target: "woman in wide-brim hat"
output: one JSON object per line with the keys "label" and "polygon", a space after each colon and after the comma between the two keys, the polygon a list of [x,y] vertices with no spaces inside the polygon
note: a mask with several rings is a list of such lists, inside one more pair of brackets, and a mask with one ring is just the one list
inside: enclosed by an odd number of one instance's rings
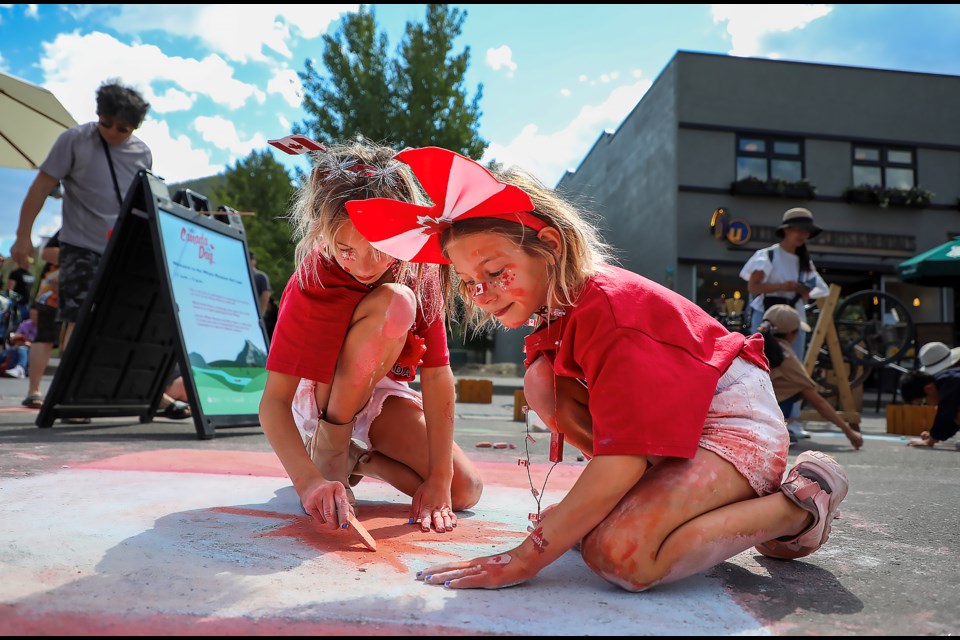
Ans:
{"label": "woman in wide-brim hat", "polygon": [[[809,239],[820,234],[822,229],[814,223],[813,215],[807,208],[790,208],[784,214],[775,234],[781,239],[779,243],[756,251],[745,264],[740,273],[741,278],[747,281],[747,289],[751,296],[751,334],[759,329],[765,310],[776,304],[786,304],[795,309],[802,319],[806,317],[805,306],[809,300],[827,296],[830,289],[817,271],[811,258],[806,244]],[[810,437],[795,419],[800,415],[798,402],[786,416],[791,433],[798,438]],[[801,328],[791,344],[799,359],[803,361],[805,356],[807,331]]]}

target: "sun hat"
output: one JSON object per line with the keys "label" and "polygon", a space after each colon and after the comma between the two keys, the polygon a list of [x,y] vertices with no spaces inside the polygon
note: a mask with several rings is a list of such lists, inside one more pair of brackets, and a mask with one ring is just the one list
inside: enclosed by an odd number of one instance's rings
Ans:
{"label": "sun hat", "polygon": [[801,328],[806,332],[810,332],[811,328],[809,324],[802,320],[798,312],[794,308],[789,305],[783,304],[777,304],[772,306],[763,314],[763,320],[768,321],[773,325],[776,333],[786,334]]}
{"label": "sun hat", "polygon": [[960,362],[960,347],[950,349],[944,342],[932,342],[923,345],[919,352],[919,359],[921,364],[920,371],[933,375],[943,370],[953,366]]}
{"label": "sun hat", "polygon": [[784,238],[784,228],[793,227],[803,229],[809,232],[809,238],[815,237],[821,233],[822,229],[815,224],[813,220],[813,214],[808,209],[799,207],[787,210],[783,216],[781,225],[777,228],[776,233],[777,237]]}

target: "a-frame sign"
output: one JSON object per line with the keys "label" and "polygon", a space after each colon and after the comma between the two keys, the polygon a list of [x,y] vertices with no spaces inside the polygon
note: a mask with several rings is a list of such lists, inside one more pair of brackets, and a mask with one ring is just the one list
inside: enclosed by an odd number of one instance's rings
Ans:
{"label": "a-frame sign", "polygon": [[148,172],[140,171],[128,192],[94,281],[35,423],[42,428],[52,427],[56,419],[137,416],[142,423],[152,421],[171,372],[177,362],[189,397],[193,420],[199,439],[213,438],[217,427],[259,425],[258,409],[266,378],[267,335],[258,310],[243,225],[229,224],[171,201],[166,184]]}

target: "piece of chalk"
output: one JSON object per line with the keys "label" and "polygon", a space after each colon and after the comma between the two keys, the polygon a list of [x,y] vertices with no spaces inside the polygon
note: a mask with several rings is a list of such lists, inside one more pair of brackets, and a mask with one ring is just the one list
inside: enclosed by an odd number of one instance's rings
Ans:
{"label": "piece of chalk", "polygon": [[489,442],[481,441],[482,442],[477,442],[475,446],[478,448],[490,448],[494,445],[493,444]]}
{"label": "piece of chalk", "polygon": [[377,547],[376,542],[366,529],[356,518],[353,514],[348,514],[348,520],[349,524],[360,536],[365,546],[372,551],[376,551]]}
{"label": "piece of chalk", "polygon": [[492,447],[498,449],[505,449],[509,447],[509,444],[505,442],[497,442],[493,443]]}

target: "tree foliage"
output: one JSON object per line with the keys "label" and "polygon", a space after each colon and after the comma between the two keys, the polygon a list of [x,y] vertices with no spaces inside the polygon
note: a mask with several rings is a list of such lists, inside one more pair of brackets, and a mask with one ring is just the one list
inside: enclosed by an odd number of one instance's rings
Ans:
{"label": "tree foliage", "polygon": [[295,189],[290,173],[276,160],[268,149],[261,152],[254,151],[226,171],[223,185],[215,188],[213,194],[217,200],[241,212],[252,212],[256,215],[242,217],[249,250],[255,253],[257,260],[257,268],[265,272],[269,278],[274,298],[278,300],[284,286],[294,271],[294,245],[291,239],[292,229],[287,215]]}
{"label": "tree foliage", "polygon": [[425,23],[408,22],[395,59],[389,56],[387,35],[378,32],[374,11],[365,5],[356,13],[345,15],[338,33],[324,36],[323,63],[327,73],[323,76],[309,59],[305,64],[305,71],[299,73],[304,88],[303,107],[309,117],[294,127],[294,132],[307,135],[322,142],[352,139],[359,135],[397,148],[427,146],[442,146],[478,160],[488,144],[478,134],[482,85],[478,85],[474,99],[468,100],[464,77],[469,66],[470,48],[466,47],[458,54],[453,53],[453,41],[461,34],[466,12],[446,5],[427,5]]}

